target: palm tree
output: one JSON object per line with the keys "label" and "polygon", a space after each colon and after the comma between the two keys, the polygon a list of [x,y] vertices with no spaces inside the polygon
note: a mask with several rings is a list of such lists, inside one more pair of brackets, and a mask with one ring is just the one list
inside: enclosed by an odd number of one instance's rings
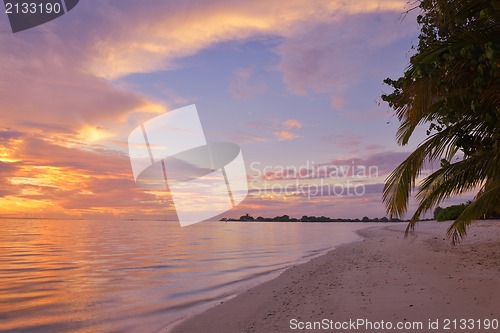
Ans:
{"label": "palm tree", "polygon": [[493,48],[495,18],[492,2],[481,0],[425,0],[420,2],[420,7],[424,14],[418,17],[421,30],[417,52],[410,60],[410,65],[402,77],[397,80],[384,80],[395,90],[391,94],[381,96],[396,112],[400,125],[397,134],[397,140],[400,145],[406,145],[418,124],[429,123],[428,137],[388,177],[384,188],[383,199],[390,215],[400,217],[406,213],[411,191],[428,163],[441,159],[441,168],[423,179],[416,195],[418,207],[407,227],[406,234],[414,230],[415,225],[422,214],[434,208],[446,198],[472,190],[480,189],[471,203],[449,228],[448,233],[454,244],[460,242],[472,220],[477,219],[488,212],[500,209],[500,150],[499,137],[500,121],[498,103],[496,67]]}

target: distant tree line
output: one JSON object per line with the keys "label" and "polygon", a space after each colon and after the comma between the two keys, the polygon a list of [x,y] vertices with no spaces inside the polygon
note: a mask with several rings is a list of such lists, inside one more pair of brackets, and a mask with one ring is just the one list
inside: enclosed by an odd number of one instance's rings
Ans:
{"label": "distant tree line", "polygon": [[222,218],[221,221],[229,221],[252,222],[402,222],[404,221],[397,218],[389,219],[387,217],[377,218],[370,218],[366,216],[361,219],[358,218],[354,219],[338,218],[334,219],[329,217],[323,216],[307,216],[305,215],[300,218],[292,218],[288,215],[277,216],[272,218],[259,216],[255,219],[252,215],[248,214],[242,215],[239,219],[229,218]]}
{"label": "distant tree line", "polygon": [[[251,215],[247,213],[247,214],[240,216],[238,219],[234,218],[222,218],[221,221],[255,222],[408,222],[408,220],[402,220],[398,218],[394,218],[390,219],[386,217],[378,218],[370,218],[366,216],[360,219],[358,218],[353,219],[343,218],[332,218],[324,216],[309,216],[305,215],[300,218],[296,218],[285,215],[273,217],[265,217],[259,216],[255,218]],[[443,208],[439,206],[433,210],[433,219],[420,219],[420,221],[432,221],[430,220],[445,221],[454,220],[458,218],[471,202],[469,200],[468,202]],[[500,219],[500,213],[495,211],[491,212],[491,213],[483,215],[481,219]]]}

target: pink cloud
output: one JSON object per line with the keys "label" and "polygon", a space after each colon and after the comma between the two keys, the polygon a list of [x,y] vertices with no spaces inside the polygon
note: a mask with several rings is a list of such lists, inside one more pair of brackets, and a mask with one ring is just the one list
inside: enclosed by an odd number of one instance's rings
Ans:
{"label": "pink cloud", "polygon": [[383,152],[369,155],[363,158],[357,157],[358,158],[340,159],[332,159],[331,161],[323,163],[318,163],[317,166],[340,165],[352,165],[373,166],[377,167],[379,176],[383,176],[387,175],[394,170],[394,168],[402,162],[409,154],[404,152]]}
{"label": "pink cloud", "polygon": [[[148,111],[154,113],[165,111],[166,107],[155,101],[133,91],[133,87],[124,87],[103,79],[122,77],[134,73],[141,73],[177,67],[176,60],[223,41],[240,40],[263,35],[283,36],[285,40],[278,51],[282,57],[281,69],[286,83],[292,91],[303,91],[309,89],[324,91],[332,86],[330,76],[336,69],[353,67],[348,63],[328,69],[336,53],[351,54],[350,50],[342,51],[344,42],[350,38],[340,36],[333,40],[334,46],[328,44],[331,37],[339,35],[335,30],[346,23],[334,24],[333,28],[327,22],[358,13],[376,12],[380,9],[394,11],[402,7],[403,1],[364,1],[353,3],[330,1],[311,2],[302,0],[289,1],[286,6],[261,0],[252,3],[220,0],[205,4],[192,5],[154,1],[146,6],[130,0],[124,0],[117,3],[88,2],[78,5],[78,11],[45,25],[41,34],[1,35],[2,45],[9,45],[0,51],[0,109],[5,123],[17,125],[26,119],[45,124],[63,124],[77,130],[83,124],[106,127],[107,122],[115,125],[117,121],[122,124],[134,117],[134,113]],[[231,89],[236,97],[248,97],[265,91],[265,83],[254,76],[252,69],[245,68],[237,71]],[[176,95],[173,104],[184,102],[185,98]],[[335,85],[339,82],[338,75],[334,75]],[[333,30],[321,31],[325,27]],[[343,81],[348,75],[341,75]]]}
{"label": "pink cloud", "polygon": [[[365,157],[356,157],[343,159],[341,158],[336,158],[329,161],[318,163],[308,163],[304,165],[296,167],[276,167],[261,174],[256,180],[267,180],[271,181],[284,180],[307,179],[316,179],[332,177],[341,178],[348,178],[353,176],[357,177],[356,171],[358,166],[365,168],[365,173],[369,172],[369,167],[376,167],[376,174],[373,176],[384,177],[394,170],[396,166],[400,164],[410,153],[400,152],[382,152],[371,154]],[[250,177],[257,177],[255,175]]]}
{"label": "pink cloud", "polygon": [[282,59],[277,68],[283,73],[284,81],[290,92],[299,95],[305,95],[311,92],[316,93],[324,93],[332,95],[332,107],[339,109],[347,102],[342,97],[351,86],[367,76],[372,75],[376,72],[371,58],[390,44],[403,37],[416,33],[417,27],[410,18],[401,23],[400,16],[404,6],[401,2],[399,10],[383,8],[363,13],[351,13],[351,15],[337,15],[333,14],[333,18],[326,22],[313,21],[302,25],[302,29],[289,36],[275,49]]}
{"label": "pink cloud", "polygon": [[385,146],[378,144],[369,144],[365,146],[365,149],[368,150],[372,151],[375,150],[380,150],[385,149]]}

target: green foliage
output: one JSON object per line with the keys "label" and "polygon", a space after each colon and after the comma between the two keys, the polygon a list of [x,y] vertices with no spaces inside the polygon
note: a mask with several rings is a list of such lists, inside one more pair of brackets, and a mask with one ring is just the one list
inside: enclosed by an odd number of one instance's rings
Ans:
{"label": "green foliage", "polygon": [[454,205],[445,208],[440,211],[439,212],[435,218],[437,221],[441,221],[456,220],[463,212],[467,206],[465,204],[462,204],[458,205]]}
{"label": "green foliage", "polygon": [[470,222],[491,211],[497,210],[500,205],[500,145],[499,141],[500,115],[498,107],[498,59],[495,55],[494,49],[498,43],[495,37],[495,13],[492,1],[468,0],[422,0],[419,6],[421,13],[417,19],[421,27],[416,53],[411,57],[409,66],[402,77],[396,80],[388,79],[383,81],[393,89],[392,93],[381,96],[395,110],[400,123],[396,138],[399,144],[406,145],[418,124],[428,124],[427,137],[409,157],[393,171],[386,181],[383,198],[390,216],[403,216],[408,208],[409,195],[427,162],[441,161],[441,168],[424,179],[416,195],[419,205],[408,226],[407,233],[412,231],[420,216],[451,196],[479,188],[479,192],[472,203],[458,216],[448,231],[453,243],[460,242]]}
{"label": "green foliage", "polygon": [[435,220],[439,219],[437,218],[439,214],[443,209],[443,208],[439,206],[435,208],[433,212],[433,216]]}

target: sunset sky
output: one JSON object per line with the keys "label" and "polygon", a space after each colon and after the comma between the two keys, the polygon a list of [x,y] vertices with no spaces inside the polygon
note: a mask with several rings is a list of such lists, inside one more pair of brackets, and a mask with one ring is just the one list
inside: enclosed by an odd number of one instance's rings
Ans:
{"label": "sunset sky", "polygon": [[[381,194],[384,179],[426,135],[421,128],[408,147],[398,147],[395,140],[398,121],[379,95],[390,90],[381,81],[387,77],[398,78],[409,62],[410,46],[417,44],[418,28],[414,12],[402,19],[406,1],[381,0],[339,1],[334,0],[240,1],[229,0],[191,1],[84,0],[66,15],[36,28],[12,34],[6,14],[0,16],[0,217],[175,219],[175,209],[164,191],[147,191],[135,185],[128,156],[127,137],[140,123],[167,111],[195,103],[208,141],[233,141],[241,146],[252,190],[244,203],[222,216],[237,216],[248,212],[255,216],[292,215],[324,215],[332,217],[381,217],[385,215]],[[265,180],[269,184],[362,184],[366,190],[363,196],[349,196],[293,194],[273,195],[254,190],[263,186]],[[321,175],[310,179],[280,171],[294,167],[376,166],[379,174],[368,177],[344,177],[328,179]],[[269,171],[264,175],[257,170]]]}

